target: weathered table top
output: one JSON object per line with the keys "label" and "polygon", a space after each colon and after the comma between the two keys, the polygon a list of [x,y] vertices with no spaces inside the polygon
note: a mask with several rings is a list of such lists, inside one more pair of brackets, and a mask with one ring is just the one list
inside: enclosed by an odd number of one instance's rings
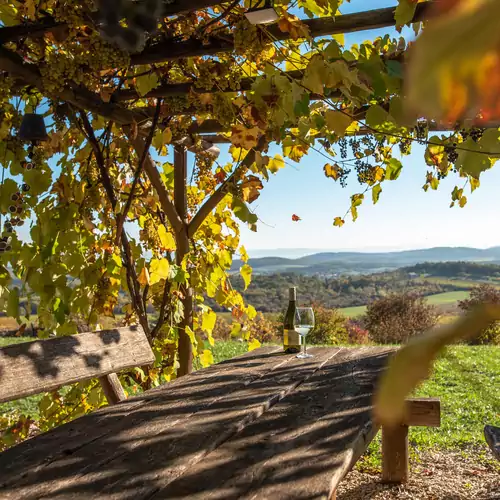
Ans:
{"label": "weathered table top", "polygon": [[328,498],[354,459],[364,450],[375,431],[370,420],[370,407],[374,384],[391,350],[376,347],[354,348],[311,348],[314,358],[298,359],[293,355],[285,355],[279,347],[265,347],[177,380],[167,385],[81,418],[21,444],[0,454],[0,499],[134,499],[187,498],[191,499],[292,498]]}

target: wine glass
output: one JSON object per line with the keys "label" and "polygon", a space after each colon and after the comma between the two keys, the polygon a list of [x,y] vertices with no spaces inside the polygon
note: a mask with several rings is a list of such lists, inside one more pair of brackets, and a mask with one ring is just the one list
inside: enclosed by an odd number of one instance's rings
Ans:
{"label": "wine glass", "polygon": [[299,353],[296,357],[301,359],[313,357],[313,355],[307,353],[306,346],[306,337],[309,332],[314,328],[315,323],[315,319],[313,309],[310,307],[298,307],[296,310],[295,325],[294,329],[300,336],[302,340],[301,344],[303,343],[304,347],[303,352]]}

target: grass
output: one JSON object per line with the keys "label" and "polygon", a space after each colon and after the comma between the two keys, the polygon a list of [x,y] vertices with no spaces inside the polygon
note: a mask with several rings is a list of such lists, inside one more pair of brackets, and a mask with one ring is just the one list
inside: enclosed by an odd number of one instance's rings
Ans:
{"label": "grass", "polygon": [[360,306],[341,308],[338,310],[345,316],[351,318],[355,318],[364,315],[366,311],[367,306],[366,305],[364,306]]}
{"label": "grass", "polygon": [[456,303],[458,301],[468,298],[470,292],[464,291],[454,291],[450,292],[446,292],[438,294],[427,296],[426,299],[428,304],[439,306],[440,305],[448,305]]}
{"label": "grass", "polygon": [[[415,392],[414,397],[438,397],[441,401],[441,413],[442,419],[440,428],[414,427],[409,429],[409,437],[412,453],[423,450],[450,449],[461,450],[466,454],[473,452],[483,456],[486,460],[490,459],[483,436],[483,429],[485,424],[499,425],[500,421],[500,360],[500,347],[486,346],[456,346],[447,349],[444,355],[436,362],[432,376]],[[380,433],[370,446],[368,451],[360,461],[358,467],[364,470],[379,470],[381,466]]]}

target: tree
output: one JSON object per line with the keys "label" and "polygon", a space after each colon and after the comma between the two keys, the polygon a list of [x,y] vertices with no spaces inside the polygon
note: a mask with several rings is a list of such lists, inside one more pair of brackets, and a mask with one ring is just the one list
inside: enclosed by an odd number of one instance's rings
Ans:
{"label": "tree", "polygon": [[[483,284],[471,289],[469,298],[459,301],[458,305],[464,312],[468,312],[476,308],[481,304],[500,304],[500,290],[488,284]],[[472,345],[491,344],[500,344],[500,325],[498,322],[494,322],[482,330],[477,336],[470,338],[468,342]]]}
{"label": "tree", "polygon": [[395,343],[402,343],[407,342],[410,338],[423,332],[434,326],[437,322],[438,316],[436,308],[434,306],[427,304],[425,298],[407,293],[401,294],[392,294],[384,298],[379,299],[368,305],[364,320],[364,324],[369,333],[371,339],[380,344]]}
{"label": "tree", "polygon": [[[297,6],[309,19],[299,20],[288,11],[295,2],[278,0],[274,3],[281,20],[274,26],[252,26],[245,17],[246,3],[183,0],[166,3],[152,0],[145,24],[137,13],[145,4],[128,2],[112,16],[106,2],[55,0],[7,1],[0,8],[0,92],[0,158],[5,174],[0,193],[0,209],[4,215],[0,278],[0,304],[9,315],[20,320],[19,299],[39,300],[38,316],[43,335],[76,333],[76,323],[82,319],[95,327],[102,315],[112,315],[120,293],[126,291],[130,302],[124,307],[127,322],[140,322],[157,354],[157,363],[145,373],[143,384],[146,388],[190,371],[194,355],[204,364],[210,363],[210,353],[195,333],[201,327],[210,340],[216,316],[204,302],[206,296],[231,309],[236,322],[253,320],[256,309],[245,304],[226,276],[235,251],[246,261],[246,250],[239,245],[238,219],[256,229],[257,217],[249,208],[269,176],[314,150],[326,157],[324,169],[328,181],[345,185],[349,171],[354,168],[363,189],[352,195],[350,211],[353,221],[370,191],[374,204],[379,200],[383,182],[396,180],[404,166],[395,153],[407,154],[414,140],[427,144],[425,159],[429,167],[424,187],[436,189],[441,178],[456,172],[464,186],[455,188],[451,198],[461,206],[465,204],[464,184],[477,188],[480,171],[469,167],[480,155],[482,171],[497,160],[498,133],[471,128],[469,124],[444,124],[405,113],[402,62],[407,42],[386,36],[352,47],[345,47],[340,32],[381,26],[412,24],[418,33],[431,11],[426,4],[400,0],[398,8],[347,16],[336,15],[340,1],[307,0]],[[29,144],[18,139],[23,115],[37,111],[46,117],[50,140]],[[215,142],[230,142],[231,163],[218,164],[210,146]],[[185,149],[196,151],[196,164],[188,178]],[[15,229],[29,221],[31,238],[20,238]],[[240,270],[247,287],[251,280],[251,268],[245,263]],[[283,154],[268,155],[268,143],[278,143]],[[145,313],[151,303],[158,314],[153,319]],[[346,216],[334,218],[334,226],[343,226]],[[432,129],[451,132],[429,137]],[[174,150],[174,162],[168,161],[168,151]],[[77,389],[88,395],[90,386]],[[71,411],[58,413],[64,420]],[[340,147],[340,159],[336,156],[335,145]]]}

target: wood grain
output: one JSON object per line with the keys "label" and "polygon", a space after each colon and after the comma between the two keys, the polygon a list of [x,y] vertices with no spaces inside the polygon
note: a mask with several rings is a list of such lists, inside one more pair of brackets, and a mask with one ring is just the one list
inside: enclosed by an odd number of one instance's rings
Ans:
{"label": "wood grain", "polygon": [[440,427],[441,423],[441,415],[440,400],[437,398],[415,398],[406,400],[406,416],[403,423],[409,426],[417,426]]}
{"label": "wood grain", "polygon": [[281,347],[260,349],[246,355],[181,378],[167,385],[82,418],[0,454],[0,487],[4,499],[85,499],[216,498],[304,498],[309,491],[312,497],[332,496],[338,482],[368,445],[376,430],[371,422],[371,398],[374,384],[387,359],[387,350],[379,348],[344,349],[311,348],[314,358],[303,360],[279,352]]}
{"label": "wood grain", "polygon": [[382,429],[382,481],[389,483],[405,483],[408,479],[409,464],[408,441],[408,426],[403,424],[401,425]]}
{"label": "wood grain", "polygon": [[[241,499],[259,498],[272,499],[332,498],[337,485],[377,432],[371,421],[371,399],[374,385],[387,360],[387,349],[379,348],[344,349],[336,356],[331,358],[309,378],[260,417],[218,448],[204,460],[191,467],[178,479],[159,491],[153,498],[208,500],[236,498]],[[372,374],[369,380],[367,376],[357,377],[366,371]]]}
{"label": "wood grain", "polygon": [[91,378],[104,376],[127,368],[149,364],[154,361],[153,353],[141,327],[136,326],[35,341],[0,348],[0,403],[27,396],[57,389],[62,386]]}
{"label": "wood grain", "polygon": [[[236,389],[252,382],[281,364],[287,361],[287,357],[283,355],[281,347],[270,346],[253,351],[203,370],[198,371],[187,377],[181,377],[168,384],[152,390],[111,407],[106,407],[18,445],[0,454],[0,489],[17,484],[33,484],[40,477],[49,478],[48,471],[58,469],[61,476],[67,471],[68,475],[73,469],[65,469],[61,464],[70,457],[74,457],[76,470],[93,463],[99,456],[105,457],[121,451],[120,434],[129,432],[137,426],[147,426],[149,417],[154,416],[164,420],[171,427]],[[157,401],[161,401],[161,413],[157,412]],[[58,477],[58,473],[54,471],[54,477]],[[85,464],[86,456],[90,461]]]}
{"label": "wood grain", "polygon": [[127,397],[118,377],[115,373],[99,377],[99,381],[103,389],[103,391],[109,404],[112,405],[116,404],[127,399]]}

